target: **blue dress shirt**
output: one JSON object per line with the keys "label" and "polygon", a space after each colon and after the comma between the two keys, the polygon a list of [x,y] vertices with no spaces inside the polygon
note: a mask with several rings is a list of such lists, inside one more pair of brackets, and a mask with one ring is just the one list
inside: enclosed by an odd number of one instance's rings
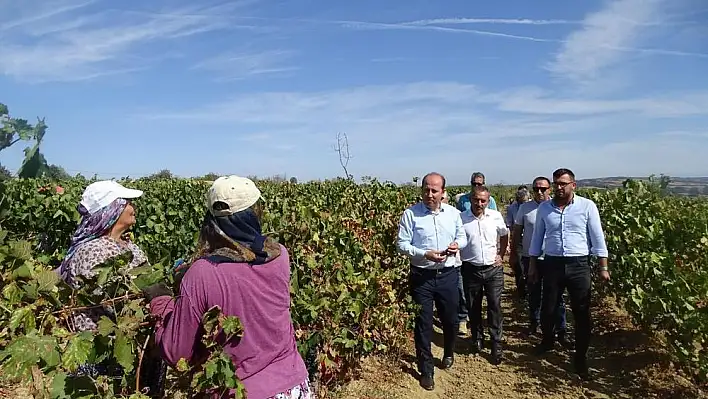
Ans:
{"label": "blue dress shirt", "polygon": [[539,205],[528,256],[537,257],[544,253],[548,256],[568,257],[594,255],[600,257],[608,257],[608,252],[597,206],[592,200],[574,194],[573,200],[562,210],[556,206],[552,199],[544,202]]}
{"label": "blue dress shirt", "polygon": [[443,251],[453,242],[457,242],[459,250],[467,245],[467,237],[463,227],[459,211],[449,204],[442,204],[439,211],[433,212],[421,201],[405,210],[400,221],[397,242],[397,247],[400,253],[407,255],[411,260],[411,264],[418,267],[432,269],[437,269],[445,267],[454,267],[456,262],[456,256],[448,256],[444,262],[437,263],[426,259],[424,254],[429,250]]}

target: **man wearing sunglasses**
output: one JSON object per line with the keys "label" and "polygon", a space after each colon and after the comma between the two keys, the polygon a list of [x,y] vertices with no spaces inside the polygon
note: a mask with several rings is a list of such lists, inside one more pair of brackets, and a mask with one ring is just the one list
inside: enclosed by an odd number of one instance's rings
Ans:
{"label": "man wearing sunglasses", "polygon": [[[485,185],[485,177],[483,173],[479,172],[473,172],[471,179],[471,192],[457,196],[456,201],[458,210],[462,212],[469,211],[471,208],[471,197],[476,187],[481,187]],[[496,200],[490,194],[489,201],[487,207],[488,209],[497,210]]]}
{"label": "man wearing sunglasses", "polygon": [[[522,300],[527,296],[526,287],[525,274],[522,269],[521,260],[518,256],[521,248],[521,242],[512,235],[510,242],[510,256],[509,260],[510,266],[514,275],[518,298]],[[521,206],[528,201],[529,194],[526,186],[522,185],[517,188],[515,199],[506,209],[506,225],[510,232],[513,232],[515,220],[515,218]]]}
{"label": "man wearing sunglasses", "polygon": [[[549,194],[551,183],[547,177],[539,176],[534,179],[532,187],[533,200],[521,204],[515,218],[513,229],[513,243],[521,243],[521,262],[524,276],[528,276],[529,262],[529,251],[537,215],[539,205],[550,198]],[[531,282],[527,280],[528,304],[530,323],[528,334],[532,336],[536,334],[541,321],[542,279],[538,277],[537,281]],[[562,294],[559,298],[556,316],[555,333],[559,342],[564,346],[569,346],[566,337],[566,309]],[[518,246],[512,245],[510,259],[517,258]],[[542,268],[543,260],[543,254],[536,261],[537,267]]]}
{"label": "man wearing sunglasses", "polygon": [[[554,196],[552,200],[543,202],[539,206],[529,251],[529,280],[535,282],[539,277],[543,278],[541,319],[543,339],[536,349],[536,353],[540,355],[553,349],[555,337],[553,333],[559,296],[567,288],[569,292],[575,324],[576,336],[574,360],[575,371],[584,381],[590,378],[587,362],[587,352],[591,335],[591,319],[590,306],[591,302],[592,270],[589,260],[590,255],[597,256],[600,268],[599,276],[604,282],[610,279],[607,259],[608,253],[597,205],[591,200],[580,196],[574,193],[576,187],[575,176],[571,170],[562,168],[553,173]],[[543,254],[545,259],[539,269],[537,258]]]}

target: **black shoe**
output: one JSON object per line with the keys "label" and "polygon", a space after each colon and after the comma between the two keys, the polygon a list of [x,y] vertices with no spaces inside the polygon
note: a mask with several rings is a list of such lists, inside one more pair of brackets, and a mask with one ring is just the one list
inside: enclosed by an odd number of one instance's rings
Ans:
{"label": "black shoe", "polygon": [[454,357],[452,356],[444,356],[442,360],[442,368],[443,370],[448,369],[452,367],[454,363]]}
{"label": "black shoe", "polygon": [[564,331],[562,331],[557,333],[557,336],[556,341],[563,347],[567,349],[573,349],[574,346],[572,342],[568,340]]}
{"label": "black shoe", "polygon": [[495,344],[492,346],[491,353],[491,362],[493,365],[497,365],[501,364],[502,360],[502,352],[501,347],[499,344]]}
{"label": "black shoe", "polygon": [[553,346],[554,345],[542,342],[540,343],[534,347],[533,352],[536,356],[541,356],[550,351],[553,350]]}
{"label": "black shoe", "polygon": [[422,375],[419,382],[421,387],[426,390],[431,391],[434,389],[435,383],[434,385],[434,380],[432,375]]}
{"label": "black shoe", "polygon": [[527,334],[529,336],[535,335],[538,333],[538,329],[539,325],[536,323],[531,323],[528,329]]}
{"label": "black shoe", "polygon": [[574,366],[576,373],[581,379],[585,381],[590,380],[590,375],[586,357],[581,357],[575,356],[574,362]]}
{"label": "black shoe", "polygon": [[480,353],[483,351],[484,347],[484,341],[480,339],[473,339],[474,344],[472,349],[474,353]]}

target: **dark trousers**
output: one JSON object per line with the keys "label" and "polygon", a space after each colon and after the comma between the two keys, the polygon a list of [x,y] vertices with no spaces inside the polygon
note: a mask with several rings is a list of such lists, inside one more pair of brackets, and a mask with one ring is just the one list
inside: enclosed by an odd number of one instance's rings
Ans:
{"label": "dark trousers", "polygon": [[510,265],[514,273],[515,283],[517,292],[521,298],[525,297],[527,293],[527,287],[526,280],[521,258],[522,248],[517,246],[517,252],[518,256],[514,258],[509,258]]}
{"label": "dark trousers", "polygon": [[567,288],[570,297],[571,307],[575,321],[576,339],[576,358],[585,358],[588,350],[592,327],[590,310],[591,294],[591,280],[592,270],[587,256],[575,257],[563,257],[545,256],[544,262],[539,265],[538,270],[543,281],[541,320],[544,346],[552,346],[555,340],[554,328],[557,312],[558,300],[563,291]]}
{"label": "dark trousers", "polygon": [[[542,295],[543,279],[539,276],[536,282],[533,283],[527,282],[528,301],[529,311],[529,321],[532,326],[541,326],[541,311]],[[563,296],[563,291],[559,291],[559,295],[556,316],[556,321],[554,326],[556,334],[564,333],[566,329],[566,311],[565,302]],[[526,277],[528,273],[530,257],[522,257],[523,272]],[[537,267],[541,268],[544,261],[539,259],[537,262]]]}
{"label": "dark trousers", "polygon": [[433,327],[433,302],[437,309],[443,326],[444,344],[444,356],[452,356],[458,327],[457,315],[459,302],[458,283],[459,279],[457,269],[453,267],[448,267],[438,270],[428,270],[411,266],[410,279],[411,294],[415,304],[422,306],[415,319],[414,337],[418,367],[418,371],[424,375],[433,375],[434,365],[431,349],[431,339]]}
{"label": "dark trousers", "polygon": [[476,266],[463,261],[462,270],[463,282],[470,320],[471,335],[473,340],[481,340],[483,336],[482,315],[482,293],[484,292],[487,302],[487,321],[492,342],[498,345],[501,341],[502,335],[502,321],[501,298],[503,290],[503,266]]}

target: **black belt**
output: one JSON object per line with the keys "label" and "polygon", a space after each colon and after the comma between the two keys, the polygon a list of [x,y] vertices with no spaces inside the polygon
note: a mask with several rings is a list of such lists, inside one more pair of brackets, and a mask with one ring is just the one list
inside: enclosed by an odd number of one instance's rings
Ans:
{"label": "black belt", "polygon": [[412,266],[411,271],[416,271],[414,272],[423,275],[427,275],[431,276],[435,275],[439,275],[447,273],[451,271],[455,271],[458,269],[455,267],[446,267],[434,269],[425,268],[414,266]]}
{"label": "black belt", "polygon": [[496,266],[492,264],[490,265],[476,265],[470,262],[468,262],[464,261],[463,264],[467,264],[467,265],[471,266],[480,270],[485,270],[489,268]]}

